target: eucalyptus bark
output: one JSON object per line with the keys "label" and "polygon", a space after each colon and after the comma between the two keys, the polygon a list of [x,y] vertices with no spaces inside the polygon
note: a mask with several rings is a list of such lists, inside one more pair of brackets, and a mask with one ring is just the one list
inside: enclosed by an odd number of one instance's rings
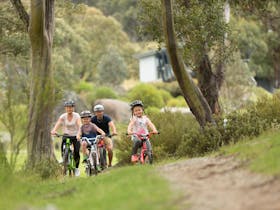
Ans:
{"label": "eucalyptus bark", "polygon": [[203,95],[207,101],[213,114],[218,114],[222,111],[221,110],[219,103],[219,91],[221,87],[223,79],[224,79],[223,74],[224,76],[223,66],[220,62],[220,64],[217,68],[217,74],[213,73],[211,64],[209,58],[207,54],[205,54],[201,60],[200,64],[196,70],[197,70],[198,76],[198,85]]}
{"label": "eucalyptus bark", "polygon": [[28,31],[29,23],[29,16],[22,4],[21,0],[10,0],[17,12],[19,16],[26,28],[26,31]]}
{"label": "eucalyptus bark", "polygon": [[4,147],[4,145],[0,140],[0,171],[10,171],[10,167],[8,162],[7,159]]}
{"label": "eucalyptus bark", "polygon": [[[221,112],[221,108],[219,102],[219,92],[223,83],[224,79],[225,70],[224,69],[224,65],[223,61],[220,61],[215,72],[214,74],[214,72],[210,61],[207,52],[204,52],[204,56],[198,61],[197,73],[198,75],[198,85],[202,93],[210,107],[211,110],[213,114],[220,114]],[[225,6],[225,10],[228,9],[228,11],[225,11],[225,20],[228,24],[229,20],[229,13],[227,15],[226,12],[229,12],[229,6],[228,2],[226,0]],[[188,10],[191,4],[189,0],[184,0],[183,2],[183,6]],[[226,33],[225,35],[225,40],[226,38]]]}
{"label": "eucalyptus bark", "polygon": [[208,123],[215,123],[212,117],[210,108],[207,102],[199,89],[194,83],[191,77],[187,72],[182,58],[179,53],[178,46],[177,48],[176,38],[174,30],[173,12],[171,0],[161,0],[162,4],[163,29],[165,36],[167,50],[168,50],[173,70],[176,78],[182,91],[185,99],[191,110],[201,127],[203,127]]}
{"label": "eucalyptus bark", "polygon": [[280,47],[276,48],[275,48],[271,51],[273,51],[272,55],[273,61],[274,77],[274,88],[280,88],[280,64],[279,60],[280,56]]}
{"label": "eucalyptus bark", "polygon": [[27,166],[30,168],[36,167],[43,162],[50,162],[55,159],[50,132],[51,128],[50,128],[52,120],[51,115],[54,105],[54,96],[52,76],[51,57],[53,40],[54,20],[54,0],[31,0],[31,13],[29,18],[20,0],[11,0],[21,19],[28,30],[31,46],[32,67],[30,74],[30,88],[29,111],[28,133],[27,137],[28,143],[27,147],[28,153]]}
{"label": "eucalyptus bark", "polygon": [[54,19],[54,0],[31,0],[31,11],[29,31],[29,35],[31,44],[32,58],[31,83],[30,96],[30,103],[28,133],[28,166],[32,168],[43,161],[48,161],[54,159],[54,155],[50,133],[51,128],[50,128],[52,120],[51,115],[54,103],[54,95],[52,79],[51,57],[53,39]]}

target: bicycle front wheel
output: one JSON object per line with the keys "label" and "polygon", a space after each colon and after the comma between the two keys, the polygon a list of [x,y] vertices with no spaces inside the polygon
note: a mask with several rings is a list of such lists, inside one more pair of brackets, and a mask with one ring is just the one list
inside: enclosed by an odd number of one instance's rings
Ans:
{"label": "bicycle front wheel", "polygon": [[63,156],[63,175],[66,175],[67,174],[68,164],[68,159],[69,149],[67,148],[65,148]]}
{"label": "bicycle front wheel", "polygon": [[91,168],[90,166],[91,170],[91,175],[97,175],[98,174],[97,163],[97,158],[98,158],[96,154],[97,153],[91,153],[92,163]]}
{"label": "bicycle front wheel", "polygon": [[148,151],[147,151],[145,155],[144,160],[145,164],[152,164],[153,162],[153,157],[152,152]]}

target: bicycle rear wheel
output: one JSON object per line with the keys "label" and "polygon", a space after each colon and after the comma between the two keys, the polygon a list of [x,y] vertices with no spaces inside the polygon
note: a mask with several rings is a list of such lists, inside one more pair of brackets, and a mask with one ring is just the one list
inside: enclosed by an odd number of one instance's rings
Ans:
{"label": "bicycle rear wheel", "polygon": [[104,170],[105,169],[107,165],[106,156],[106,149],[105,148],[101,148],[99,149],[100,157],[100,162],[102,170]]}

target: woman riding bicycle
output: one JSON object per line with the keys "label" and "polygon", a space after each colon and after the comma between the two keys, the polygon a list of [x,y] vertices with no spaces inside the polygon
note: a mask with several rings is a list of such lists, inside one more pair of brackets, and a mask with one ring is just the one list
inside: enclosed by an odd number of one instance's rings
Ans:
{"label": "woman riding bicycle", "polygon": [[[130,105],[132,113],[132,117],[128,126],[127,130],[127,134],[129,135],[133,135],[132,139],[133,143],[131,162],[136,162],[138,161],[137,150],[142,146],[142,142],[141,141],[137,136],[132,134],[138,133],[136,134],[147,134],[149,133],[148,128],[150,128],[151,129],[153,134],[157,134],[158,132],[155,126],[151,121],[145,114],[144,116],[144,106],[141,100],[134,100]],[[147,149],[151,151],[151,144],[149,140],[146,141]]]}
{"label": "woman riding bicycle", "polygon": [[63,146],[65,143],[67,138],[69,138],[72,143],[74,147],[74,158],[76,166],[75,171],[75,176],[79,176],[80,175],[79,166],[80,156],[79,152],[80,148],[80,143],[77,139],[76,137],[78,133],[81,123],[80,115],[74,111],[75,104],[74,101],[70,100],[64,103],[65,111],[65,113],[61,115],[60,116],[51,132],[52,135],[56,135],[59,128],[62,127],[63,132],[65,136],[64,135],[62,139],[61,150],[61,154],[63,151]]}

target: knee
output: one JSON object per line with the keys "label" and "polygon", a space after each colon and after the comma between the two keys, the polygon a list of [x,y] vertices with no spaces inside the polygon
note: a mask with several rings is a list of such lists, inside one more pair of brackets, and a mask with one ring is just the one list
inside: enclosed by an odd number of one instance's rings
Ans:
{"label": "knee", "polygon": [[81,146],[83,149],[86,148],[87,144],[84,140],[81,144]]}

